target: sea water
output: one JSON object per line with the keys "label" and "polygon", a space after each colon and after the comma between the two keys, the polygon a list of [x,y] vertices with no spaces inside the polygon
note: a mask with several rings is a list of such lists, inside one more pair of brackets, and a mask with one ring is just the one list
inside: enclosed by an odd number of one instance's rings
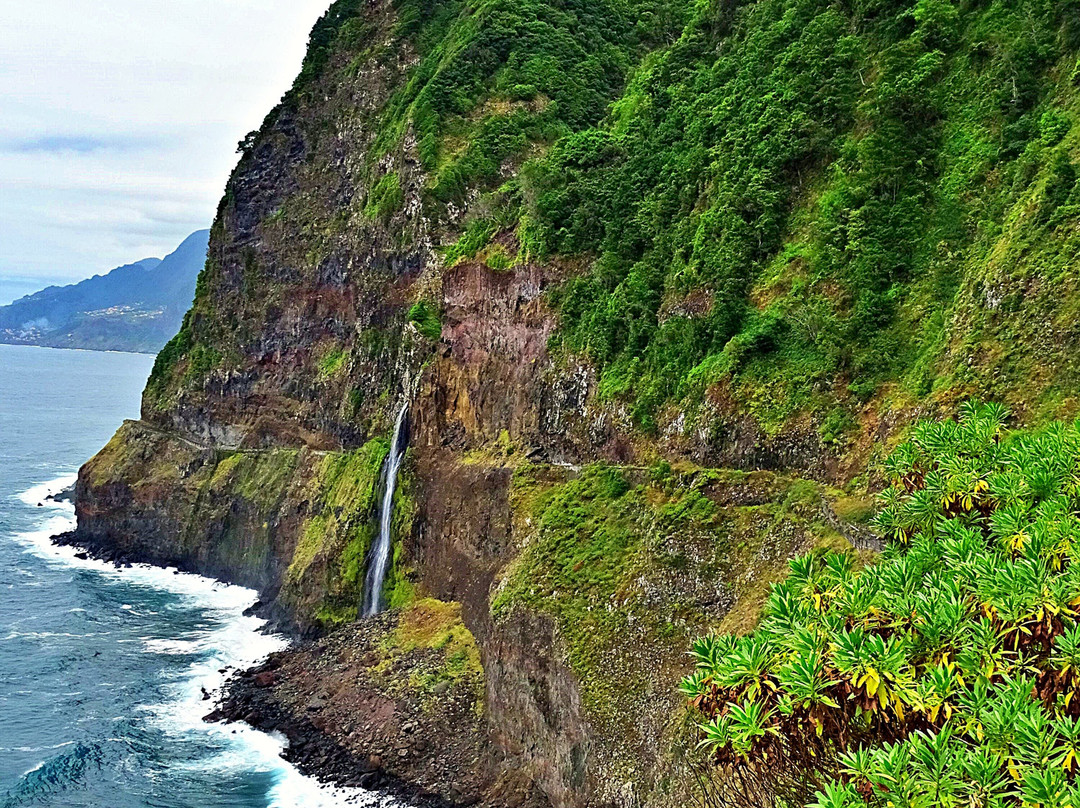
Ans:
{"label": "sea water", "polygon": [[369,791],[327,788],[300,774],[280,757],[285,741],[238,724],[207,724],[201,718],[213,708],[213,696],[231,671],[253,665],[286,644],[281,637],[262,632],[263,621],[243,613],[256,601],[256,592],[198,576],[143,565],[122,569],[91,559],[78,559],[76,549],[55,547],[48,537],[74,527],[74,506],[49,498],[72,485],[79,465],[105,444],[125,417],[137,417],[140,393],[154,358],[148,356],[0,345],[0,808],[19,806],[201,808],[315,808],[340,805],[377,805],[384,802]]}

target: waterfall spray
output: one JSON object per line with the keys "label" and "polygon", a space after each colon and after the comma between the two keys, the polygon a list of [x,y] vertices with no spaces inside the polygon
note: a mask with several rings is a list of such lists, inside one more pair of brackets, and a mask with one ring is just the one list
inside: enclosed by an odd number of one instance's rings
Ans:
{"label": "waterfall spray", "polygon": [[376,541],[369,554],[365,582],[362,615],[367,618],[376,614],[382,609],[382,593],[391,547],[391,528],[393,513],[393,500],[399,471],[407,443],[407,421],[408,401],[402,407],[396,419],[390,449],[385,461],[385,486],[381,507],[379,531]]}

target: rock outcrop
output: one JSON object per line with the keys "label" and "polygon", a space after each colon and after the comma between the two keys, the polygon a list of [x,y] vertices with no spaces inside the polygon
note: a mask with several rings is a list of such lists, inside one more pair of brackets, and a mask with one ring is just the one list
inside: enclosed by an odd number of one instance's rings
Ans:
{"label": "rock outcrop", "polygon": [[[771,279],[744,302],[760,332],[721,345],[694,377],[693,411],[657,393],[652,411],[635,411],[635,359],[616,373],[568,346],[556,299],[570,279],[611,270],[613,286],[629,277],[630,257],[612,269],[589,250],[546,253],[531,238],[526,161],[601,120],[644,54],[677,42],[657,69],[719,57],[741,11],[736,3],[697,4],[696,21],[680,36],[690,3],[541,2],[522,21],[509,0],[471,4],[437,0],[338,0],[317,26],[298,82],[243,146],[211,232],[207,264],[182,329],[159,355],[144,395],[141,421],[128,423],[78,474],[76,539],[118,558],[172,564],[258,588],[268,615],[303,641],[236,682],[219,715],[282,729],[293,738],[295,758],[315,773],[442,802],[496,806],[684,806],[693,799],[696,761],[676,683],[687,669],[689,641],[705,630],[747,630],[790,555],[813,547],[876,548],[864,499],[866,462],[915,415],[946,407],[973,387],[974,363],[954,391],[931,398],[932,362],[917,367],[921,394],[854,384],[849,366],[814,368],[811,348],[781,358],[800,363],[789,391],[771,377],[758,388],[733,386],[733,367],[795,332],[825,339],[819,313],[856,299],[828,278],[805,296],[819,309],[774,312],[771,302],[794,292],[807,247],[769,257],[761,233],[739,232]],[[395,502],[387,616],[357,620],[393,418],[407,401],[411,437]],[[716,290],[667,288],[653,278],[654,318],[699,335],[703,315],[745,278]],[[774,230],[790,206],[810,203],[814,160],[792,157],[783,170],[798,175],[797,189],[777,203],[784,174],[724,198],[750,212],[768,195]],[[616,110],[622,115],[672,100],[651,88],[645,67]],[[567,170],[626,159],[597,134]],[[832,30],[860,29],[823,3],[820,48],[839,48]],[[655,217],[702,214],[693,194],[656,203]],[[875,331],[894,305],[891,286],[863,316]],[[678,231],[715,258],[723,234]],[[816,143],[826,130],[807,118],[794,141]],[[797,35],[801,27],[778,13],[772,40]],[[905,11],[886,34],[907,37],[915,16]],[[585,207],[567,229],[601,231]],[[951,337],[942,329],[918,340],[947,346]],[[838,111],[827,124],[863,129]],[[944,269],[929,285],[956,290]],[[873,372],[889,358],[877,341]],[[836,86],[856,93],[850,70]],[[846,44],[841,67],[862,47]],[[680,252],[672,264],[694,274]]]}

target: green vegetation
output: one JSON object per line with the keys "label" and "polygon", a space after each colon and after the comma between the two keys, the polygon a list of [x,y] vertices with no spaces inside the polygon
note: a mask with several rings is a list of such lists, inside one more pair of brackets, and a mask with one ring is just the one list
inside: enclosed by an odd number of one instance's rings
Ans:
{"label": "green vegetation", "polygon": [[[648,58],[603,125],[562,139],[525,173],[535,228],[548,253],[596,255],[589,272],[570,280],[554,298],[563,316],[562,346],[596,361],[632,404],[640,427],[651,428],[657,407],[673,398],[692,406],[705,385],[728,381],[766,423],[781,421],[800,408],[852,407],[890,380],[901,380],[915,396],[956,379],[934,373],[943,357],[947,307],[972,305],[961,293],[964,275],[1020,237],[1053,262],[1016,250],[1023,273],[1042,278],[1071,264],[1065,221],[1075,220],[1075,90],[1061,78],[1074,72],[1077,42],[1074,6],[1050,2],[955,4],[942,0],[892,0],[847,6],[815,0],[762,0],[750,4],[702,4],[677,44]],[[971,340],[994,338],[998,324],[988,323]],[[1045,214],[1036,222],[1024,213],[1038,200]]]}
{"label": "green vegetation", "polygon": [[470,259],[476,256],[479,251],[488,244],[498,228],[494,221],[478,217],[471,220],[458,240],[444,251],[444,256],[447,266],[452,266],[463,260]]}
{"label": "green vegetation", "polygon": [[460,604],[444,602],[430,598],[423,598],[412,602],[403,608],[393,631],[382,640],[380,650],[385,658],[375,672],[393,672],[402,666],[401,659],[425,657],[433,660],[434,664],[414,665],[407,685],[413,693],[420,696],[422,705],[432,710],[439,702],[439,697],[452,687],[462,685],[471,691],[474,699],[473,708],[478,715],[483,711],[483,669],[478,648],[472,634],[462,622]]}
{"label": "green vegetation", "polygon": [[289,577],[295,580],[300,579],[314,559],[317,553],[323,549],[327,531],[327,516],[320,514],[308,519],[296,545],[288,571]]}
{"label": "green vegetation", "polygon": [[[513,620],[520,610],[553,618],[567,663],[577,675],[588,715],[615,736],[641,738],[636,722],[643,700],[670,699],[670,681],[677,673],[667,668],[706,621],[700,604],[715,604],[722,590],[730,600],[731,625],[753,624],[764,597],[764,582],[780,577],[782,561],[799,546],[817,544],[834,534],[821,522],[822,491],[820,486],[763,473],[753,475],[716,470],[697,470],[645,480],[643,472],[600,464],[589,465],[570,480],[564,471],[519,462],[514,471],[512,502],[517,529],[526,537],[521,555],[505,570],[491,604],[496,621]],[[724,492],[737,489],[754,505],[737,506],[723,502]],[[655,659],[655,665],[632,664],[627,660]],[[634,755],[628,746],[619,754]]]}
{"label": "green vegetation", "polygon": [[442,327],[437,307],[433,304],[425,300],[420,300],[412,305],[407,314],[408,321],[414,324],[421,336],[430,341],[436,341],[440,339]]}
{"label": "green vegetation", "polygon": [[565,594],[566,623],[585,635],[597,632],[596,621],[605,619],[620,620],[625,616],[612,613],[593,614],[592,604],[612,594],[622,572],[640,546],[641,534],[634,529],[629,482],[619,469],[596,464],[583,470],[581,476],[546,494],[535,512],[539,521],[540,543],[531,547],[525,563],[532,562],[528,573],[514,575],[510,585],[502,588],[492,604],[496,616],[510,603],[518,601],[540,606],[557,592]]}
{"label": "green vegetation", "polygon": [[1053,424],[1033,432],[1009,432],[1004,407],[964,404],[959,422],[921,422],[885,465],[891,486],[882,493],[877,524],[893,541],[878,563],[860,571],[846,553],[816,553],[793,560],[789,577],[773,588],[759,628],[748,636],[712,635],[693,643],[697,669],[680,688],[702,714],[702,743],[729,774],[722,787],[738,801],[770,800],[828,808],[864,806],[1020,806],[1042,808],[1080,806],[1080,700],[1075,699],[1080,677],[1080,424]]}
{"label": "green vegetation", "polygon": [[[224,340],[211,338],[211,334],[217,335],[222,329],[220,323],[204,333],[198,332],[192,322],[200,321],[196,310],[201,308],[204,314],[213,315],[218,311],[210,291],[211,278],[218,272],[216,263],[208,258],[197,279],[194,302],[191,310],[185,313],[180,329],[176,335],[170,339],[157,355],[145,388],[145,397],[159,408],[164,407],[166,394],[171,390],[188,383],[202,380],[209,372],[222,363]],[[211,239],[220,226],[216,224],[211,233]]]}
{"label": "green vegetation", "polygon": [[292,556],[283,596],[299,606],[301,612],[323,623],[341,623],[355,619],[362,599],[365,558],[375,534],[379,476],[388,448],[386,440],[374,439],[358,449],[345,453],[328,453],[320,459],[307,486],[309,513]]}
{"label": "green vegetation", "polygon": [[414,127],[424,167],[433,173],[431,196],[438,200],[461,199],[468,187],[497,184],[504,161],[521,161],[534,143],[549,143],[568,132],[596,122],[621,87],[637,56],[678,29],[685,4],[668,0],[566,0],[557,4],[540,0],[396,0],[399,34],[412,39],[421,59],[404,86],[392,98],[384,114],[375,157],[398,146],[408,122]]}
{"label": "green vegetation", "polygon": [[188,354],[192,346],[192,338],[187,315],[185,316],[180,331],[170,339],[157,355],[147,382],[146,391],[151,398],[159,397],[169,384],[175,367],[182,358]]}
{"label": "green vegetation", "polygon": [[400,608],[412,602],[415,598],[414,571],[404,545],[404,539],[412,534],[413,526],[419,511],[414,488],[415,481],[411,472],[410,455],[407,451],[406,457],[399,472],[398,483],[395,491],[391,529],[392,552],[390,565],[387,571],[383,592],[388,608]]}
{"label": "green vegetation", "polygon": [[[551,343],[558,360],[586,358],[600,370],[600,391],[627,407],[639,429],[651,433],[684,412],[683,429],[694,430],[713,412],[700,406],[712,392],[771,432],[810,412],[824,446],[843,451],[855,426],[852,414],[876,395],[906,401],[980,393],[1035,409],[1044,418],[1079,412],[1080,351],[1045,350],[1045,346],[1080,343],[1077,192],[1080,30],[1074,1],[880,0],[849,4],[812,0],[689,3],[684,0],[396,0],[378,12],[359,0],[337,0],[314,28],[301,76],[286,100],[309,150],[295,192],[267,216],[267,227],[314,267],[357,227],[385,230],[402,203],[403,144],[415,135],[425,211],[448,264],[473,257],[495,270],[509,269],[526,256],[553,264],[563,281],[548,290],[561,324]],[[161,355],[147,390],[151,398],[227,363],[234,334],[257,329],[261,312],[253,311],[241,330],[218,285],[236,275],[208,262],[193,315]],[[330,134],[354,131],[356,115],[375,140],[355,161],[358,210],[314,189],[339,187],[328,165]],[[335,93],[356,87],[365,68],[392,81],[372,110],[344,103]],[[284,147],[270,126],[245,142],[242,164],[260,150]],[[409,248],[404,231],[390,238],[397,248]],[[259,274],[243,288],[273,286]]]}
{"label": "green vegetation", "polygon": [[[1038,409],[1042,418],[1079,412],[1080,351],[1045,351],[1040,346],[1080,342],[1075,299],[1080,298],[1077,170],[1080,142],[1077,72],[1080,38],[1075,2],[888,0],[849,4],[812,0],[694,3],[677,0],[395,0],[390,20],[357,0],[338,0],[314,28],[304,69],[286,104],[300,111],[313,154],[321,154],[326,132],[350,130],[350,115],[361,114],[376,140],[363,156],[365,227],[383,227],[402,203],[401,145],[414,134],[426,184],[423,201],[448,264],[474,258],[499,271],[530,257],[571,269],[548,295],[562,323],[551,344],[558,359],[585,357],[599,368],[602,394],[627,406],[639,430],[655,431],[681,411],[688,431],[710,415],[700,404],[715,390],[770,432],[810,412],[824,446],[845,449],[859,408],[875,395],[910,400],[977,392]],[[200,292],[194,317],[162,354],[147,391],[157,397],[171,372],[190,380],[225,361],[234,323]],[[343,207],[310,191],[318,179],[305,174],[304,191],[283,202],[290,238],[301,237],[313,266],[355,222]],[[318,107],[339,86],[351,86],[362,66],[389,67],[392,53],[416,55],[383,104],[371,112]],[[265,130],[247,143],[245,154],[278,136]],[[218,269],[208,264],[201,287],[213,286]]]}
{"label": "green vegetation", "polygon": [[[507,269],[521,257],[489,246],[499,233],[515,233],[524,252],[554,260],[584,256],[588,266],[551,294],[563,322],[553,344],[567,356],[584,354],[602,369],[601,390],[628,404],[639,428],[654,430],[664,404],[675,401],[692,416],[709,386],[725,384],[765,428],[775,428],[801,410],[818,413],[823,445],[842,447],[855,409],[891,381],[914,398],[951,387],[1033,397],[1050,413],[1077,409],[1064,390],[1080,377],[1080,362],[994,347],[999,338],[1037,343],[1039,327],[1004,325],[995,311],[1026,321],[1070,320],[1048,288],[1061,283],[1078,292],[1072,260],[1080,241],[1069,224],[1080,210],[1076,189],[1076,69],[1080,32],[1072,2],[954,4],[948,0],[885,0],[853,5],[807,0],[691,4],[662,0],[550,3],[543,0],[396,0],[397,36],[409,40],[420,60],[382,111],[371,162],[395,151],[411,124],[429,180],[428,203],[461,202],[469,189],[492,189],[445,252],[447,264],[478,256],[493,269]],[[363,3],[339,0],[314,30],[303,81],[314,79],[337,51],[358,58]],[[375,183],[365,212],[379,218],[400,204],[397,175],[391,171]],[[1039,377],[1035,390],[1017,394],[1023,378]],[[958,340],[948,326],[961,320],[970,326]]]}
{"label": "green vegetation", "polygon": [[400,209],[404,199],[399,177],[396,172],[390,172],[379,179],[372,189],[364,212],[368,217],[385,221],[395,212]]}
{"label": "green vegetation", "polygon": [[329,379],[334,377],[345,364],[348,358],[348,354],[342,348],[334,346],[324,352],[318,361],[318,372],[321,379]]}
{"label": "green vegetation", "polygon": [[273,449],[256,452],[238,452],[227,455],[218,462],[209,483],[211,488],[225,489],[266,510],[271,509],[282,496],[297,467],[299,452],[293,449]]}

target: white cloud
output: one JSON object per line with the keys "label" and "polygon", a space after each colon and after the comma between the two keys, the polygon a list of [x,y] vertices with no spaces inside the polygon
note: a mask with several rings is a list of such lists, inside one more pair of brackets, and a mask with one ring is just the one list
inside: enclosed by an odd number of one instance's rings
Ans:
{"label": "white cloud", "polygon": [[108,0],[0,0],[0,205],[0,280],[76,280],[149,255],[165,255],[193,230],[209,226],[228,175],[236,161],[235,144],[259,123],[290,85],[300,66],[309,30],[331,0]]}

